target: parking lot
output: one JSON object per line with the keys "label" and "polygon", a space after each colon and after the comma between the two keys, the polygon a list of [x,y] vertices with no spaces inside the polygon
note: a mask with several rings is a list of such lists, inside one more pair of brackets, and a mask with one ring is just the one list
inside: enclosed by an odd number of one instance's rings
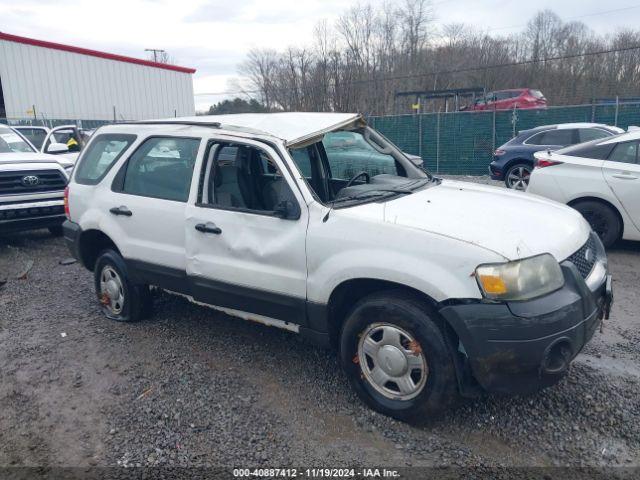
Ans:
{"label": "parking lot", "polygon": [[527,397],[487,397],[465,402],[428,426],[416,428],[370,411],[356,398],[340,370],[335,353],[312,346],[291,333],[239,320],[163,293],[157,293],[153,318],[130,325],[105,320],[94,295],[92,274],[76,263],[65,262],[70,256],[61,238],[52,238],[45,230],[0,237],[0,280],[7,280],[0,288],[0,465],[92,466],[97,465],[172,465],[179,466],[244,465],[293,466],[298,465],[365,466],[471,465],[475,466],[640,465],[640,352],[637,345],[640,339],[640,244],[623,242],[608,253],[614,280],[615,300],[612,316],[576,360],[567,377],[556,386]]}

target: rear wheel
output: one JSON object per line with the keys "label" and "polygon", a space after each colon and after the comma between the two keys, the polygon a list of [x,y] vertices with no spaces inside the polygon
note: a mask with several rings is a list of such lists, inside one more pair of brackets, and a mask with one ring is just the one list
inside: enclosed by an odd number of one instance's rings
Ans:
{"label": "rear wheel", "polygon": [[122,322],[133,322],[141,319],[148,315],[152,301],[148,286],[135,284],[131,281],[124,261],[120,255],[113,250],[105,250],[97,258],[94,270],[94,277],[96,293],[104,315],[109,319]]}
{"label": "rear wheel", "polygon": [[509,167],[505,176],[505,184],[507,188],[524,191],[527,188],[532,170],[531,164],[519,163]]}
{"label": "rear wheel", "polygon": [[572,205],[573,208],[580,212],[590,225],[593,231],[597,233],[605,247],[611,247],[620,237],[622,225],[618,216],[614,209],[603,203],[597,201],[585,200]]}
{"label": "rear wheel", "polygon": [[362,400],[375,410],[398,419],[412,422],[425,421],[456,398],[456,381],[453,363],[443,335],[434,322],[435,313],[430,311],[427,305],[410,295],[400,292],[389,292],[371,294],[356,304],[343,325],[340,342],[340,357],[342,365],[353,387]]}

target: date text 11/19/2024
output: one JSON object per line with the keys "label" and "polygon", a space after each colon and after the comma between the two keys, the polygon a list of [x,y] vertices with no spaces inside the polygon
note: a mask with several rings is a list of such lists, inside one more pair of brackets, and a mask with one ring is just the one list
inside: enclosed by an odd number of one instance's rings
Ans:
{"label": "date text 11/19/2024", "polygon": [[304,469],[290,468],[238,468],[233,470],[233,476],[236,478],[299,478],[400,478],[400,473],[396,470],[384,468],[363,468],[359,469],[347,468],[308,468]]}

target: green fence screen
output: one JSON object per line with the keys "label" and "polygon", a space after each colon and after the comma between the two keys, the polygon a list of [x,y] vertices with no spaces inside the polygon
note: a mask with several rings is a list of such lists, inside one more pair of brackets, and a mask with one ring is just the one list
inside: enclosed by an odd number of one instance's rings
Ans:
{"label": "green fence screen", "polygon": [[488,174],[488,166],[492,159],[494,150],[509,140],[520,131],[544,125],[579,122],[592,122],[618,126],[625,129],[633,125],[640,125],[640,103],[583,105],[530,110],[433,113],[392,116],[369,117],[369,123],[397,145],[405,152],[421,156],[425,162],[425,166],[431,171],[444,174],[479,175]]}

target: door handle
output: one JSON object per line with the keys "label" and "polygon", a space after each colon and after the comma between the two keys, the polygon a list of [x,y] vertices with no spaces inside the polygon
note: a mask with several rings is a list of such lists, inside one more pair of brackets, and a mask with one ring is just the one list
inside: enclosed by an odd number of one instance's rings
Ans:
{"label": "door handle", "polygon": [[200,223],[195,225],[195,229],[200,232],[205,233],[210,233],[218,235],[222,233],[222,230],[213,223],[208,221],[205,225],[205,223]]}
{"label": "door handle", "polygon": [[132,216],[132,212],[125,206],[122,206],[118,207],[114,207],[109,210],[112,214],[119,216],[125,216],[130,217]]}
{"label": "door handle", "polygon": [[615,178],[627,180],[634,180],[638,178],[638,177],[635,176],[630,174],[613,174],[612,176]]}

